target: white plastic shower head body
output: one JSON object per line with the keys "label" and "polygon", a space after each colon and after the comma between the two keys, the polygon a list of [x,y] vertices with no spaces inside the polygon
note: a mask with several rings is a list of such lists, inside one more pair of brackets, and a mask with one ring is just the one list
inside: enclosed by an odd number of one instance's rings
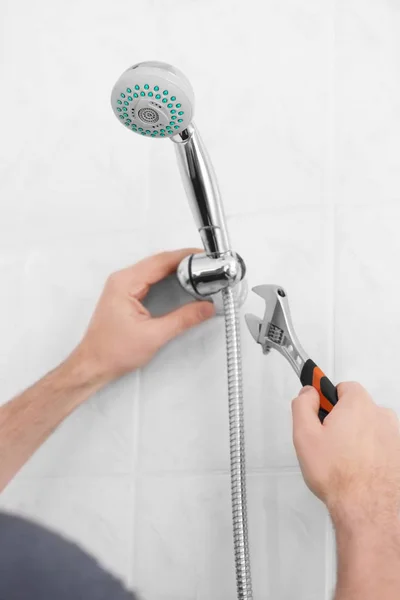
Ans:
{"label": "white plastic shower head body", "polygon": [[192,120],[194,105],[194,93],[189,81],[183,73],[170,64],[154,61],[138,63],[126,70],[120,77],[113,88],[111,96],[112,109],[119,120],[124,126],[141,135],[154,138],[165,138],[170,137],[185,130]]}

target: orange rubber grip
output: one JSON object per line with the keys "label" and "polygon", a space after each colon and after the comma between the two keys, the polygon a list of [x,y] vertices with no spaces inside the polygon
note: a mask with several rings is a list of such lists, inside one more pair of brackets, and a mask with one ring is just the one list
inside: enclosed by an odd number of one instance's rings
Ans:
{"label": "orange rubber grip", "polygon": [[338,401],[337,389],[318,366],[309,358],[304,365],[300,377],[300,379],[303,386],[310,385],[318,391],[320,398],[319,418],[323,423],[324,418],[330,413]]}

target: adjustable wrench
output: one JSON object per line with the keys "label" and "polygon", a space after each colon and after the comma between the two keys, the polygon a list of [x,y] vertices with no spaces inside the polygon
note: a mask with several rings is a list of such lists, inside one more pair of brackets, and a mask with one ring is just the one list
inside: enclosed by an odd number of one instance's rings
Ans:
{"label": "adjustable wrench", "polygon": [[252,290],[265,300],[266,309],[263,319],[251,314],[245,315],[246,323],[255,341],[261,345],[264,353],[268,354],[271,349],[275,349],[287,359],[300,379],[303,386],[311,385],[318,391],[320,398],[319,416],[321,423],[338,401],[338,397],[336,388],[317,365],[311,360],[302,347],[295,333],[291,319],[287,295],[282,287],[274,285],[259,285]]}

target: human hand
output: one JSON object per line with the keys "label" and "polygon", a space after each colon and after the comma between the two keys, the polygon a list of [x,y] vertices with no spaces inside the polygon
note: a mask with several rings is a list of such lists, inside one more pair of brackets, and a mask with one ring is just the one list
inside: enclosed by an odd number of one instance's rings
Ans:
{"label": "human hand", "polygon": [[214,305],[206,301],[190,303],[162,317],[153,318],[149,312],[141,303],[149,291],[151,286],[174,272],[183,258],[197,250],[183,249],[170,252],[164,252],[147,258],[128,268],[115,272],[108,278],[84,338],[75,352],[94,370],[96,378],[106,383],[149,362],[156,352],[169,341],[188,329],[206,320],[215,314]]}
{"label": "human hand", "polygon": [[304,478],[309,487],[327,506],[334,520],[356,522],[383,519],[397,519],[400,507],[400,436],[399,421],[394,411],[377,406],[364,388],[359,383],[343,383],[338,386],[339,402],[321,424],[318,418],[319,396],[315,389],[311,387],[304,388],[292,403],[293,421],[293,440]]}

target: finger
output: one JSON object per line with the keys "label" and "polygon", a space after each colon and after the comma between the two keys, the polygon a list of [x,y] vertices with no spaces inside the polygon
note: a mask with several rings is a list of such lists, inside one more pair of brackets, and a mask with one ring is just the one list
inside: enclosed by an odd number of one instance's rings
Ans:
{"label": "finger", "polygon": [[185,305],[170,313],[164,316],[152,319],[152,323],[156,328],[157,334],[159,337],[159,346],[161,346],[185,331],[207,320],[215,315],[215,308],[212,302],[196,302]]}
{"label": "finger", "polygon": [[125,269],[120,272],[125,280],[132,284],[134,288],[138,287],[135,297],[139,299],[143,299],[147,293],[150,286],[156,283],[175,272],[181,261],[190,254],[202,252],[195,248],[186,248],[178,250],[162,252],[146,258],[140,261],[134,265]]}
{"label": "finger", "polygon": [[303,431],[311,432],[315,431],[316,432],[320,431],[322,426],[318,417],[318,413],[320,406],[320,399],[317,390],[310,386],[306,386],[301,391],[297,398],[294,399],[292,403],[293,429],[293,433],[294,437],[298,437]]}
{"label": "finger", "polygon": [[357,382],[342,382],[337,386],[338,396],[340,402],[337,406],[346,407],[350,409],[361,405],[367,407],[371,407],[375,404],[371,396],[363,386]]}
{"label": "finger", "polygon": [[341,398],[346,395],[351,397],[362,394],[367,394],[366,390],[360,383],[353,381],[346,382],[342,382],[337,385],[338,397]]}
{"label": "finger", "polygon": [[399,418],[397,414],[393,409],[385,407],[380,407],[379,409],[382,415],[390,422],[398,426],[399,422]]}

